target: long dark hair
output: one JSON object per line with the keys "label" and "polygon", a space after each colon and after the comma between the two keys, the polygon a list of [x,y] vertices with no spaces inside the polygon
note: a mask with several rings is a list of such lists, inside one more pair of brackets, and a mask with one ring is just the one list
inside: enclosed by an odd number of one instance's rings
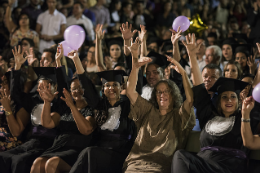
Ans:
{"label": "long dark hair", "polygon": [[103,125],[107,120],[108,116],[108,100],[104,93],[104,86],[102,86],[102,96],[101,105],[100,103],[98,109],[94,110],[94,117],[96,122],[99,127]]}
{"label": "long dark hair", "polygon": [[[223,113],[222,114],[221,103],[221,97],[222,93],[218,95],[217,100],[217,111],[218,115],[222,115]],[[240,93],[239,92],[235,92],[237,96],[238,102],[238,107],[235,111],[236,114],[237,112],[238,114],[239,110],[241,110],[242,104],[240,100]]]}
{"label": "long dark hair", "polygon": [[108,48],[108,52],[110,57],[111,57],[110,52],[110,47],[113,45],[118,45],[119,46],[121,50],[121,54],[117,61],[117,63],[121,62],[125,62],[125,58],[123,48],[122,50],[122,45],[118,44],[114,43],[116,44],[111,44]]}

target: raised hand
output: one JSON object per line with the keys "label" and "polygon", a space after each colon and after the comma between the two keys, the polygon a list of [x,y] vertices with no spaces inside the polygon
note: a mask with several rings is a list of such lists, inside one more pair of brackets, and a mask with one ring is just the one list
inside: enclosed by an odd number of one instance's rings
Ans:
{"label": "raised hand", "polygon": [[134,32],[131,31],[132,27],[132,25],[131,23],[129,27],[128,24],[128,23],[127,21],[125,25],[123,22],[122,27],[120,27],[120,30],[122,34],[123,39],[126,40],[130,40],[137,31],[137,30],[132,31]]}
{"label": "raised hand", "polygon": [[197,45],[196,42],[196,38],[194,33],[191,34],[193,35],[189,34],[187,35],[186,38],[186,44],[183,40],[182,42],[185,46],[190,57],[192,55],[196,55],[196,54],[200,48],[203,42],[201,42],[201,43]]}
{"label": "raised hand", "polygon": [[74,105],[75,107],[75,105],[72,98],[71,94],[64,88],[63,91],[65,98],[61,97],[60,98],[64,101],[65,101],[68,107],[72,108]]}
{"label": "raised hand", "polygon": [[248,115],[248,117],[250,113],[254,106],[255,102],[252,96],[251,96],[249,97],[248,97],[243,100],[242,109],[242,115]]}
{"label": "raised hand", "polygon": [[179,63],[180,62],[178,62],[173,58],[167,55],[165,56],[167,56],[167,60],[175,65],[171,65],[170,68],[172,68],[176,70],[179,74],[184,75],[186,74],[186,72],[183,68]]}
{"label": "raised hand", "polygon": [[135,41],[135,43],[133,43],[133,39],[131,39],[131,46],[127,47],[125,44],[125,48],[126,46],[132,54],[133,60],[133,65],[137,68],[138,68],[152,61],[153,60],[147,57],[143,57],[139,59],[138,58],[139,53],[140,55],[139,48],[141,43],[138,37],[137,37]]}
{"label": "raised hand", "polygon": [[142,32],[138,31],[138,35],[140,36],[138,36],[140,41],[143,42],[143,41],[145,37],[145,33],[146,35],[147,30],[146,30],[144,25],[140,25],[141,31]]}
{"label": "raised hand", "polygon": [[260,44],[258,43],[256,43],[258,50],[259,54],[260,52]]}
{"label": "raised hand", "polygon": [[52,101],[58,93],[58,92],[53,93],[52,88],[50,83],[49,82],[48,88],[42,84],[39,84],[37,91],[38,91],[40,96],[44,102],[52,102]]}
{"label": "raised hand", "polygon": [[63,48],[62,44],[59,44],[57,48],[57,51],[55,57],[56,61],[60,61],[64,54]]}
{"label": "raised hand", "polygon": [[125,45],[125,47],[127,47],[132,54],[133,56],[138,57],[140,53],[139,50],[141,43],[141,42],[138,37],[137,37],[134,43],[133,44],[133,40],[131,37],[131,46],[129,46],[129,47]]}
{"label": "raised hand", "polygon": [[250,56],[252,57],[248,57],[247,65],[249,66],[250,72],[252,74],[254,74],[256,69],[257,69],[257,63],[255,61],[255,56]]}
{"label": "raised hand", "polygon": [[182,33],[182,29],[181,31],[179,26],[178,29],[178,30],[176,33],[173,29],[174,32],[172,32],[171,41],[174,46],[175,44],[179,39],[181,36],[180,34]]}
{"label": "raised hand", "polygon": [[78,52],[75,50],[72,51],[68,53],[68,57],[73,60],[80,57],[78,57]]}
{"label": "raised hand", "polygon": [[110,57],[109,56],[105,56],[105,63],[107,70],[113,70],[112,65],[112,61]]}
{"label": "raised hand", "polygon": [[33,49],[34,48],[30,48],[29,50],[29,54],[27,51],[25,52],[27,56],[25,57],[27,57],[27,61],[29,66],[33,66],[33,63],[37,61],[38,61],[36,57],[35,59],[35,55]]}
{"label": "raised hand", "polygon": [[102,40],[104,38],[105,30],[103,32],[102,29],[103,25],[98,24],[95,29],[96,34],[96,38],[99,40]]}
{"label": "raised hand", "polygon": [[3,106],[4,110],[10,112],[11,110],[11,102],[10,95],[7,94],[6,89],[3,91],[2,87],[1,89],[0,92],[1,90],[0,97],[0,102]]}
{"label": "raised hand", "polygon": [[18,52],[16,46],[14,50],[13,48],[12,51],[14,56],[15,62],[15,70],[19,70],[24,62],[26,61],[28,57],[24,58],[23,57],[24,53],[24,49],[21,50],[21,46],[19,44],[18,48]]}

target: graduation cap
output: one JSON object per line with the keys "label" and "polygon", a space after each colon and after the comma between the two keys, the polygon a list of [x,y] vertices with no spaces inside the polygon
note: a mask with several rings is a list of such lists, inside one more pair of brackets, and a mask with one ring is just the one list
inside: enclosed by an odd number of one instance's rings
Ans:
{"label": "graduation cap", "polygon": [[163,41],[163,40],[158,37],[154,36],[150,36],[149,38],[148,36],[147,42],[147,46],[151,44],[152,43],[157,43],[158,47],[160,47],[162,45]]}
{"label": "graduation cap", "polygon": [[138,0],[134,2],[136,3],[134,4],[140,3],[144,4],[144,0]]}
{"label": "graduation cap", "polygon": [[119,82],[121,85],[123,81],[123,76],[127,76],[126,72],[122,70],[111,70],[107,71],[104,71],[96,73],[101,79],[102,77],[102,84],[105,84],[107,82],[114,82],[112,81]]}
{"label": "graduation cap", "polygon": [[245,54],[247,58],[248,57],[251,55],[252,55],[252,45],[250,44],[234,44],[233,46],[232,44],[232,49],[234,53],[235,56],[237,52],[238,53],[240,52]]}
{"label": "graduation cap", "polygon": [[220,77],[209,90],[210,91],[214,92],[218,92],[218,94],[220,94],[226,91],[232,91],[238,93],[244,89],[248,84],[247,82],[244,82],[240,80],[228,78],[222,77]]}
{"label": "graduation cap", "polygon": [[126,68],[126,66],[124,62],[119,62],[114,66],[114,70],[117,66],[120,66],[124,68]]}
{"label": "graduation cap", "polygon": [[124,44],[124,41],[122,37],[114,37],[116,38],[111,38],[105,39],[105,42],[108,49],[111,48],[109,47],[115,44],[119,45],[121,48]]}
{"label": "graduation cap", "polygon": [[171,63],[167,61],[167,57],[158,53],[157,53],[153,51],[151,51],[147,56],[148,58],[149,56],[152,60],[153,61],[148,64],[156,64],[161,67],[164,68],[170,64]]}
{"label": "graduation cap", "polygon": [[248,38],[246,34],[242,33],[234,33],[232,34],[233,36],[237,41],[242,40],[243,40],[247,43],[248,42]]}
{"label": "graduation cap", "polygon": [[173,46],[171,41],[169,38],[168,40],[166,40],[163,42],[163,46],[161,51],[165,53],[169,51],[167,50],[173,50]]}
{"label": "graduation cap", "polygon": [[56,69],[55,67],[33,67],[34,72],[36,73],[39,79],[51,80],[49,81],[52,83],[57,83],[55,68]]}
{"label": "graduation cap", "polygon": [[29,42],[30,46],[30,47],[34,47],[35,45],[32,39],[28,38],[23,38],[20,42],[19,40],[19,45],[23,46],[22,43],[24,40],[28,42]]}
{"label": "graduation cap", "polygon": [[232,45],[234,44],[238,44],[238,42],[233,38],[228,38],[224,40],[223,39],[222,46],[226,44],[233,46]]}
{"label": "graduation cap", "polygon": [[253,79],[255,78],[255,75],[253,75],[249,73],[246,73],[242,75],[241,79],[246,78],[244,77],[249,77]]}

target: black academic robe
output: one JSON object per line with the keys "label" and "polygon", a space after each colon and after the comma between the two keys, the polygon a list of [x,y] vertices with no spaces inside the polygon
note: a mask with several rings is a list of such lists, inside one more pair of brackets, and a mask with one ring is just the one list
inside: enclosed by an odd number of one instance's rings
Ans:
{"label": "black academic robe", "polygon": [[[78,76],[85,91],[85,97],[89,105],[95,109],[102,110],[106,110],[106,108],[113,112],[111,116],[114,114],[120,114],[119,119],[119,126],[111,130],[107,129],[102,129],[103,126],[97,128],[93,134],[93,146],[85,149],[80,154],[78,159],[72,168],[70,173],[78,173],[85,172],[92,173],[115,172],[113,173],[121,172],[123,163],[128,154],[132,147],[136,134],[136,128],[134,122],[127,117],[130,111],[130,103],[129,99],[125,96],[121,96],[121,99],[112,107],[106,99],[100,99],[99,95],[85,73]],[[119,112],[116,110],[120,110]]]}
{"label": "black academic robe", "polygon": [[[41,156],[42,157],[47,157],[49,158],[54,157],[58,157],[62,159],[64,161],[71,166],[73,166],[73,165],[77,159],[78,156],[83,149],[90,145],[91,140],[92,138],[92,134],[88,135],[88,136],[81,134],[78,128],[70,109],[66,104],[64,101],[62,101],[60,107],[62,107],[64,111],[63,110],[64,113],[60,115],[60,119],[59,126],[58,124],[57,128],[59,131],[59,133],[54,140],[54,141],[53,145],[44,152]],[[68,87],[67,87],[68,83],[66,80],[67,79],[66,74],[64,70],[58,70],[60,71],[56,71],[56,75],[58,76],[57,81],[58,86],[66,86],[68,91]],[[91,108],[87,105],[86,107],[78,111],[82,114],[82,116],[86,118],[88,116],[93,116],[93,112]]]}
{"label": "black academic robe", "polygon": [[[224,118],[224,114],[219,114],[211,100],[211,99],[203,84],[193,87],[194,97],[194,105],[197,109],[197,116],[199,120],[202,130],[200,135],[200,139],[201,151],[197,155],[197,156],[183,150],[180,150],[175,153],[173,161],[173,169],[172,169],[174,173],[182,172],[184,173],[188,172],[201,173],[223,173],[244,173],[246,169],[247,165],[247,161],[246,157],[250,151],[243,146],[243,142],[241,134],[241,111],[237,111],[228,118]],[[254,132],[259,122],[256,118],[257,114],[259,115],[259,104],[256,104],[250,115],[251,121],[251,127],[253,132]]]}
{"label": "black academic robe", "polygon": [[[33,119],[32,121],[31,132],[32,134],[29,140],[25,143],[11,150],[0,153],[0,173],[10,173],[8,172],[16,173],[29,173],[34,160],[38,157],[48,148],[50,148],[53,143],[54,139],[57,134],[57,129],[47,129],[40,125],[33,125]],[[11,86],[13,86],[11,89],[11,96],[14,101],[15,102],[25,108],[26,111],[31,114],[32,113],[31,117],[32,119],[36,116],[33,116],[35,110],[38,105],[44,103],[37,92],[28,94],[21,91],[21,88],[19,83],[21,71],[18,71],[12,71],[11,76]],[[53,104],[51,112],[62,112],[62,110],[59,106],[60,99],[53,101]],[[58,88],[59,93],[62,93],[62,88],[65,86],[60,86],[59,90]],[[55,69],[58,71],[63,70],[60,68]]]}

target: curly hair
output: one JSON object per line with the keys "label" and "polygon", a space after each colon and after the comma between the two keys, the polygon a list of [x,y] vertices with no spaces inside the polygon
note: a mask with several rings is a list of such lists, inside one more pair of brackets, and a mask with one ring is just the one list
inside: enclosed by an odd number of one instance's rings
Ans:
{"label": "curly hair", "polygon": [[164,79],[160,81],[156,84],[152,93],[151,99],[149,100],[156,108],[160,108],[159,107],[156,97],[157,98],[156,94],[157,90],[157,86],[162,83],[166,84],[168,87],[170,91],[172,97],[173,109],[179,109],[182,103],[183,103],[183,99],[181,95],[180,91],[176,84],[172,81],[168,79]]}

